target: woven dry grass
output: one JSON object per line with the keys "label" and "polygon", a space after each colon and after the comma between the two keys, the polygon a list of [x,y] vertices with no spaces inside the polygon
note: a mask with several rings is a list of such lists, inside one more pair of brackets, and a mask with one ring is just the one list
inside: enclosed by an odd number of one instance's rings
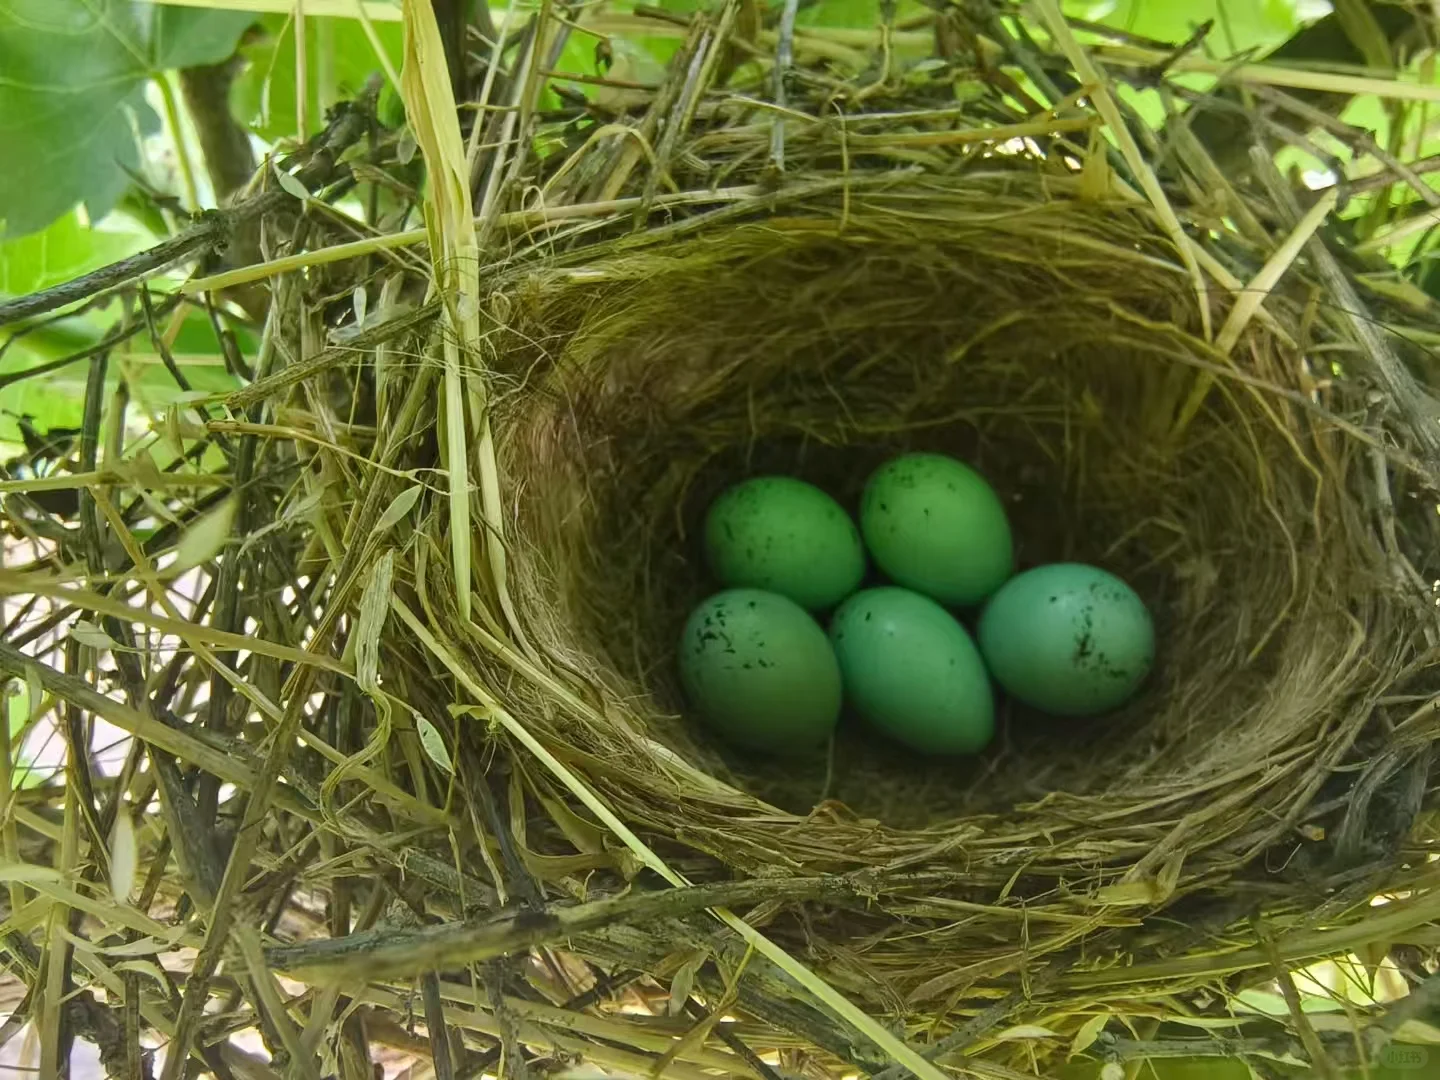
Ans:
{"label": "woven dry grass", "polygon": [[[1440,442],[1426,385],[1435,314],[1369,290],[1332,217],[1343,190],[1296,191],[1262,148],[1227,174],[1183,127],[1108,142],[1116,99],[1098,88],[1089,50],[1129,73],[1164,55],[1068,35],[1055,22],[966,24],[953,12],[870,34],[766,29],[733,2],[684,23],[665,85],[627,93],[616,115],[545,113],[525,72],[569,30],[550,17],[510,41],[488,121],[470,141],[476,223],[442,177],[460,143],[443,92],[406,80],[406,100],[431,172],[430,232],[360,240],[323,212],[268,223],[273,265],[199,282],[197,290],[268,276],[274,291],[256,381],[227,398],[228,415],[173,415],[165,437],[224,454],[228,504],[157,479],[135,452],[79,464],[83,528],[31,567],[0,572],[6,594],[37,599],[10,623],[0,663],[64,720],[74,771],[1,837],[7,858],[57,867],[12,883],[8,946],[35,992],[23,1007],[50,1039],[75,1030],[108,1049],[115,1072],[141,1067],[140,1028],[180,1041],[214,1071],[361,1076],[381,1044],[428,1058],[438,1076],[515,1075],[583,1060],[625,1076],[1044,1075],[1073,1043],[1100,1061],[1176,1053],[1307,1060],[1317,1071],[1374,1058],[1439,989],[1425,959],[1436,942],[1431,806]],[[1011,503],[1022,562],[1080,557],[1124,573],[1156,612],[1162,657],[1145,695],[1116,716],[1081,725],[1007,713],[996,746],[974,762],[924,762],[846,730],[828,757],[780,766],[717,746],[685,716],[670,666],[679,620],[707,587],[692,535],[709,497],[740,475],[795,471],[850,499],[874,462],[917,446],[976,461]],[[1293,1016],[1233,1020],[1233,995],[1318,958],[1355,953],[1411,975],[1421,988],[1394,1009],[1354,1005],[1345,1033]],[[155,576],[180,529],[201,545],[219,504],[234,511],[236,539],[201,551],[201,579],[183,593]],[[142,892],[99,898],[116,846],[114,822],[154,798],[138,834]],[[82,726],[93,715],[136,736],[118,782],[100,776]],[[90,612],[119,650],[91,634],[36,651],[71,611]],[[163,992],[116,958],[149,942],[170,970]],[[361,179],[399,168],[393,132],[370,143]],[[141,543],[127,529],[158,502],[178,521]],[[996,65],[1001,61],[1056,92],[1044,108]],[[258,1027],[273,1060],[244,1057],[231,1036]],[[1269,90],[1266,69],[1239,67],[1230,85]],[[1227,1034],[1179,1044],[1177,1019]],[[64,978],[91,992],[62,1009]],[[33,506],[7,519],[34,533]]]}

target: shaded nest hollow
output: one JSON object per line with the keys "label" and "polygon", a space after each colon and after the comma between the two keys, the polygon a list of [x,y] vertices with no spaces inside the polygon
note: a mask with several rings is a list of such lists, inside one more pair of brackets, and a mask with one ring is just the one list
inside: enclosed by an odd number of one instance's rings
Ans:
{"label": "shaded nest hollow", "polygon": [[[540,673],[522,677],[484,648],[470,655],[501,703],[691,882],[768,878],[782,890],[751,917],[827,980],[880,1015],[905,1018],[939,1035],[1020,984],[1074,997],[1171,973],[1162,957],[1197,949],[1259,902],[1303,925],[1320,904],[1357,911],[1398,860],[1427,785],[1431,729],[1424,719],[1423,628],[1432,617],[1421,571],[1431,503],[1401,429],[1374,422],[1374,387],[1296,346],[1308,295],[1276,293],[1228,350],[1207,342],[1195,284],[1143,208],[1082,199],[1078,181],[1023,161],[794,200],[766,217],[691,228],[676,238],[607,245],[518,272],[495,296],[494,427],[505,505],[512,624]],[[1005,705],[994,745],[973,759],[927,760],[846,722],[830,753],[788,762],[733,751],[687,714],[675,673],[679,628],[689,608],[713,588],[699,553],[697,528],[712,497],[742,477],[788,472],[820,484],[853,509],[867,473],[888,455],[913,448],[951,453],[982,469],[1009,505],[1021,567],[1061,559],[1095,562],[1132,582],[1156,615],[1159,662],[1140,698],[1102,719],[1057,721]],[[604,964],[675,969],[676,928],[664,926],[583,942],[580,952]],[[795,992],[782,981],[741,1002],[847,1061],[865,1059],[780,1008]],[[786,903],[783,881],[844,880],[851,899]],[[1231,297],[1209,294],[1212,341],[1222,340]],[[1334,324],[1310,317],[1307,332],[1321,346]],[[744,949],[704,937],[700,949]]]}
{"label": "shaded nest hollow", "polygon": [[[624,797],[655,827],[715,835],[709,850],[746,873],[764,851],[780,865],[830,871],[877,865],[950,836],[957,844],[940,862],[1003,884],[1021,863],[1057,876],[1081,856],[1166,877],[1246,862],[1275,841],[1363,732],[1376,700],[1396,681],[1414,625],[1413,601],[1398,588],[1377,531],[1374,449],[1327,418],[1345,393],[1257,322],[1226,356],[1204,342],[1192,281],[1138,212],[1081,201],[1057,178],[1006,170],[853,195],[850,199],[531,279],[528,315],[503,364],[523,376],[498,417],[502,473],[515,487],[513,593],[523,631],[550,661],[601,688],[612,727],[563,730],[560,736],[625,762]],[[831,754],[781,762],[728,749],[688,715],[676,681],[676,645],[687,610],[714,588],[698,548],[698,525],[713,496],[745,476],[782,472],[816,482],[853,509],[866,476],[886,456],[905,450],[941,450],[976,465],[1010,506],[1020,568],[1060,559],[1093,562],[1131,581],[1156,615],[1159,662],[1140,699],[1103,719],[1056,721],[1007,704],[994,745],[974,759],[932,759],[893,747],[856,724],[844,724]],[[515,710],[533,716],[537,703],[517,692]]]}

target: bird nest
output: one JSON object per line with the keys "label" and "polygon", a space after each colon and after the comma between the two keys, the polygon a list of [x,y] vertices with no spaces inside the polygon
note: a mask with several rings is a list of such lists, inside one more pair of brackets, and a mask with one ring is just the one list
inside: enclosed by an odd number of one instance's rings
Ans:
{"label": "bird nest", "polygon": [[[1413,974],[1436,906],[1425,820],[1440,687],[1434,669],[1439,434],[1424,390],[1430,317],[1372,289],[1334,220],[1344,189],[1296,190],[1263,147],[1216,162],[1189,130],[1145,131],[1089,56],[1154,86],[1171,54],[1067,29],[1046,1],[1043,26],[932,13],[903,26],[830,33],[762,23],[745,3],[684,19],[649,13],[680,49],[658,88],[597,78],[604,99],[540,98],[540,78],[498,79],[511,107],[465,111],[479,233],[445,176],[460,136],[442,85],[421,80],[434,28],[411,25],[405,98],[430,177],[427,229],[356,241],[340,218],[286,208],[260,224],[275,262],[193,282],[194,292],[274,279],[257,378],[227,398],[230,417],[169,418],[170,439],[221,446],[238,501],[181,500],[138,466],[106,475],[170,506],[211,585],[196,606],[137,614],[106,591],[118,579],[149,588],[154,542],[90,564],[88,593],[45,562],[5,586],[97,613],[116,643],[163,634],[185,645],[161,679],[115,650],[128,706],[5,645],[3,670],[137,735],[135,768],[159,790],[165,838],[141,834],[159,894],[209,928],[165,945],[200,947],[184,990],[144,1006],[146,1022],[213,1063],[230,1030],[257,1024],[278,1058],[354,1072],[377,1042],[430,1058],[441,1077],[584,1060],[621,1075],[1006,1075],[1067,1049],[1116,1062],[1162,1052],[1179,1024],[1240,1024],[1246,1038],[1190,1041],[1191,1053],[1349,1061],[1375,1053],[1403,1024],[1369,1003],[1374,1038],[1316,1030],[1299,1010],[1290,971],[1320,957],[1410,948]],[[1076,722],[1003,709],[994,746],[972,759],[929,761],[845,727],[824,754],[778,763],[719,744],[687,714],[673,670],[680,623],[708,588],[696,534],[708,501],[736,479],[771,471],[809,478],[852,506],[871,467],[899,450],[940,450],[977,465],[1008,503],[1021,564],[1080,559],[1116,571],[1142,593],[1157,621],[1158,664],[1142,696],[1111,717]],[[364,102],[295,160],[318,201],[367,185],[410,191],[411,135],[381,132],[344,157]],[[496,39],[506,69],[536,71],[572,25],[543,13],[529,31]],[[1240,112],[1238,91],[1265,90],[1275,115],[1314,120],[1243,65],[1190,109]],[[1235,1020],[1234,995],[1278,979],[1292,1015]],[[81,956],[93,980],[123,998],[128,991],[100,951]],[[246,540],[204,547],[222,509]],[[146,929],[104,910],[96,941]],[[120,1038],[97,1003],[85,1029]],[[218,669],[209,701],[183,689]]]}

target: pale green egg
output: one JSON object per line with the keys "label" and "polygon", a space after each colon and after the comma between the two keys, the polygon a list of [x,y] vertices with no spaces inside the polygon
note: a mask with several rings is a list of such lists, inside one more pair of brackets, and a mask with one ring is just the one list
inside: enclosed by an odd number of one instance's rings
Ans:
{"label": "pale green egg", "polygon": [[726,587],[751,587],[778,593],[813,611],[829,609],[857,588],[865,572],[864,552],[856,525],[837,501],[814,485],[786,476],[767,476],[750,479],[727,490],[710,506],[705,525],[705,547],[708,564],[717,580]]}
{"label": "pale green egg", "polygon": [[990,682],[977,649],[963,626],[938,603],[911,590],[886,587],[864,590],[843,603],[832,618],[829,633],[839,664],[846,697],[857,713],[876,728],[909,747],[929,754],[976,753],[987,745],[994,732],[994,708]]}
{"label": "pale green egg", "polygon": [[783,753],[802,752],[820,747],[835,729],[841,706],[841,681],[836,658],[820,625],[796,603],[777,594],[755,589],[731,589],[708,598],[692,612],[683,630],[679,653],[679,670],[686,697],[707,723],[726,740],[751,749]]}
{"label": "pale green egg", "polygon": [[861,501],[860,526],[864,541],[879,568],[895,582],[950,606],[967,606],[981,603],[1013,573],[1013,543],[1006,511],[997,493],[979,473],[951,457],[930,453],[908,453],[887,461],[869,478]]}
{"label": "pale green egg", "polygon": [[981,616],[977,634],[981,651],[994,677],[1015,699],[1056,715],[1085,716],[1099,714],[1121,706],[1135,694],[1153,665],[1155,646],[1151,616],[1140,597],[1121,579],[1094,566],[1072,563],[1045,565],[1013,577],[992,597]]}

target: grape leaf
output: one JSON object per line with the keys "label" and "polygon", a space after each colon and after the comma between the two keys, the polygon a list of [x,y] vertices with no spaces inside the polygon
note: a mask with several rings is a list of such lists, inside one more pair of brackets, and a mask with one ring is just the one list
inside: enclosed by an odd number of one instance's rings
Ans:
{"label": "grape leaf", "polygon": [[116,0],[9,0],[0,6],[0,159],[8,164],[0,173],[0,210],[8,236],[37,232],[83,201],[93,221],[107,213],[130,182],[126,171],[140,168],[136,136],[156,132],[160,122],[143,95],[148,81],[169,68],[219,62],[231,55],[241,33],[255,20],[251,14]]}

